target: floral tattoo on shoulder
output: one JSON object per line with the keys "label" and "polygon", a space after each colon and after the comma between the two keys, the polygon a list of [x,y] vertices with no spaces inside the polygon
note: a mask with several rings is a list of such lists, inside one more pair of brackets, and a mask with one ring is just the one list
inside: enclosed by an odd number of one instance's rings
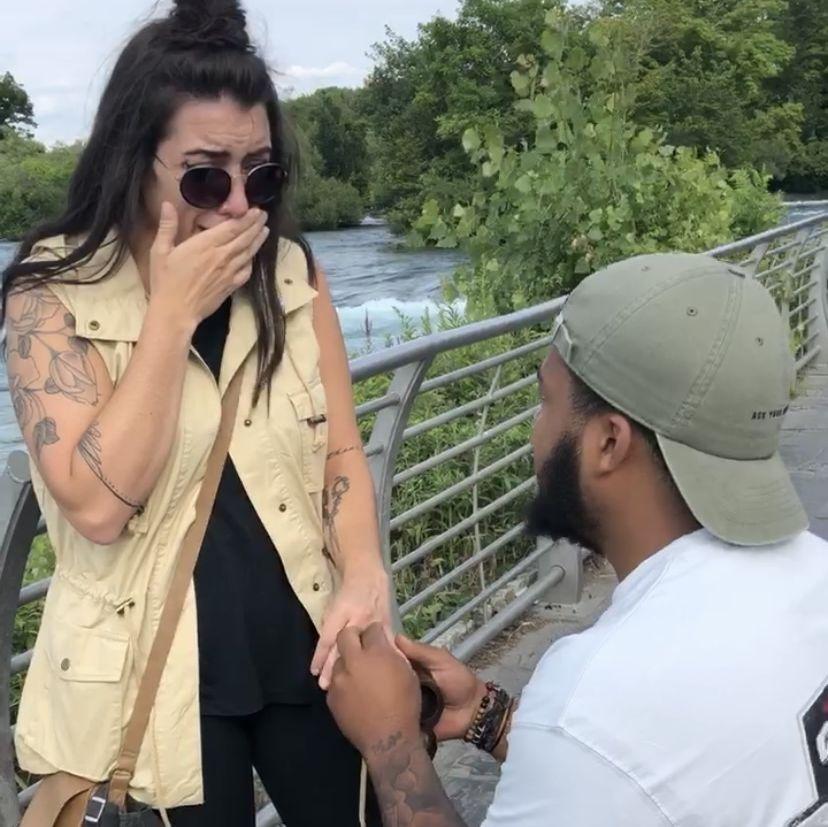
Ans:
{"label": "floral tattoo on shoulder", "polygon": [[31,426],[35,452],[38,457],[45,446],[57,443],[60,438],[55,420],[47,415],[43,400],[49,396],[60,396],[82,405],[95,406],[100,398],[94,371],[88,357],[90,342],[75,335],[75,318],[48,289],[35,288],[18,295],[15,308],[7,317],[7,359],[10,382],[9,389],[15,412],[21,427],[24,431]]}

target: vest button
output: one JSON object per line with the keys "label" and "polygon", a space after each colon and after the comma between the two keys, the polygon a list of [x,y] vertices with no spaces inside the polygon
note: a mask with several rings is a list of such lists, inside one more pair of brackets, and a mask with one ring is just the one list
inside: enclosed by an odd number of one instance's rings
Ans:
{"label": "vest button", "polygon": [[314,592],[319,592],[321,588],[320,584],[317,582],[316,581],[313,585],[313,588]]}
{"label": "vest button", "polygon": [[61,661],[61,662],[60,666],[61,670],[65,672],[69,670],[71,664],[70,663],[70,659],[66,658]]}
{"label": "vest button", "polygon": [[97,320],[92,320],[89,322],[89,326],[90,330],[97,331],[100,329],[100,324]]}
{"label": "vest button", "polygon": [[284,502],[279,505],[279,511],[283,513],[287,511],[287,506]]}
{"label": "vest button", "polygon": [[252,425],[252,420],[248,418],[249,419],[245,419],[244,423],[245,427],[251,427]]}
{"label": "vest button", "polygon": [[293,280],[289,278],[285,278],[287,279],[284,279],[284,283],[288,285],[292,285],[293,284]]}

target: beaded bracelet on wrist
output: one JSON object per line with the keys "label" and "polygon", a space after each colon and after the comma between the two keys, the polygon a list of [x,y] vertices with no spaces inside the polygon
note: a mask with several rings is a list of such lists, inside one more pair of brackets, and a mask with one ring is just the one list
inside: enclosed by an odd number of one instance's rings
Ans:
{"label": "beaded bracelet on wrist", "polygon": [[464,740],[480,749],[491,753],[500,741],[505,730],[506,723],[511,706],[511,698],[501,687],[489,681],[486,685],[487,691],[479,706],[473,722],[464,736]]}

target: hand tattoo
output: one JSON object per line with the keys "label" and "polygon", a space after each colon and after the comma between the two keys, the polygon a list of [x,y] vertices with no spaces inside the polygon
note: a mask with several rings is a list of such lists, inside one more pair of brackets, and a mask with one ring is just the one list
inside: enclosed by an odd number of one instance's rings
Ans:
{"label": "hand tattoo", "polygon": [[322,508],[323,526],[327,539],[325,554],[334,562],[341,558],[341,547],[336,529],[335,519],[340,510],[343,498],[350,489],[350,481],[348,477],[338,475],[330,487],[323,490],[322,497]]}
{"label": "hand tattoo", "polygon": [[443,789],[433,765],[422,745],[407,742],[400,731],[372,746],[366,756],[385,827],[466,827]]}

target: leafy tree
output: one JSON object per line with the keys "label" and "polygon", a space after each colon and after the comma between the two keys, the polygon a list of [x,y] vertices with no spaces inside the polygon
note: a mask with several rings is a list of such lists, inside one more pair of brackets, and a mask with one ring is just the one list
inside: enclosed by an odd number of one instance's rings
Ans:
{"label": "leafy tree", "polygon": [[370,152],[373,158],[372,201],[376,208],[386,211],[394,229],[405,230],[417,217],[426,198],[437,197],[442,204],[449,204],[461,193],[470,193],[472,169],[459,141],[468,126],[493,121],[499,122],[507,141],[518,141],[526,119],[512,109],[509,74],[519,54],[537,49],[545,12],[560,5],[559,0],[464,0],[456,20],[438,17],[420,27],[418,39],[410,42],[389,31],[385,42],[374,47],[375,69],[369,77],[360,100],[371,128]]}
{"label": "leafy tree", "polygon": [[34,226],[59,214],[64,204],[70,178],[75,167],[80,149],[79,145],[67,146],[59,145],[47,151],[42,144],[7,129],[2,132],[0,143],[0,238],[17,239]]}
{"label": "leafy tree", "polygon": [[456,283],[478,313],[506,312],[569,291],[587,274],[615,260],[639,253],[676,249],[698,251],[768,225],[778,217],[781,203],[767,192],[767,179],[752,170],[728,171],[713,152],[700,155],[690,148],[674,148],[655,130],[634,124],[636,63],[617,20],[599,20],[588,29],[589,50],[584,49],[560,13],[550,12],[542,39],[544,60],[522,55],[511,78],[518,99],[514,107],[532,118],[534,134],[524,147],[509,147],[497,123],[466,131],[462,143],[479,171],[474,197],[446,212],[433,200],[427,203],[417,226],[422,238],[447,247],[463,245],[470,253],[470,264],[460,269]]}
{"label": "leafy tree", "polygon": [[321,176],[312,170],[304,176],[297,193],[297,210],[304,230],[329,230],[360,225],[365,214],[363,200],[357,189],[347,182]]}
{"label": "leafy tree", "polygon": [[362,195],[367,194],[370,160],[367,144],[367,126],[358,106],[358,90],[330,87],[296,99],[290,102],[287,107],[297,126],[304,134],[313,151],[315,169],[323,176],[352,184]]}
{"label": "leafy tree", "polygon": [[26,128],[35,126],[32,103],[28,95],[8,71],[0,77],[0,129],[11,128],[26,133]]}
{"label": "leafy tree", "polygon": [[823,0],[789,0],[789,6],[782,19],[782,32],[785,39],[794,48],[794,55],[774,84],[775,93],[780,100],[793,100],[800,103],[803,110],[802,145],[798,154],[792,161],[784,183],[785,188],[805,192],[828,188],[828,4]]}
{"label": "leafy tree", "polygon": [[723,162],[732,166],[764,166],[777,177],[784,174],[792,158],[799,150],[799,137],[803,115],[801,103],[793,99],[776,100],[771,93],[771,83],[792,61],[795,49],[781,37],[781,19],[787,8],[787,0],[609,0],[603,13],[616,16],[626,24],[628,44],[639,52],[641,66],[635,115],[641,124],[665,130],[672,143],[720,152]]}
{"label": "leafy tree", "polygon": [[[324,96],[317,93],[291,101],[288,106],[295,130],[302,166],[297,184],[292,195],[295,200],[296,211],[303,230],[327,230],[359,225],[365,214],[365,199],[354,184],[326,173],[326,169],[337,169],[331,165],[332,156],[328,155],[328,166],[321,150],[315,139],[318,133],[316,116],[320,108],[324,109],[331,98],[335,98],[334,92],[349,92],[350,90],[327,89]],[[339,125],[333,123],[330,128],[341,132]],[[336,141],[329,141],[325,147],[332,147]],[[343,166],[336,170],[343,175]]]}

